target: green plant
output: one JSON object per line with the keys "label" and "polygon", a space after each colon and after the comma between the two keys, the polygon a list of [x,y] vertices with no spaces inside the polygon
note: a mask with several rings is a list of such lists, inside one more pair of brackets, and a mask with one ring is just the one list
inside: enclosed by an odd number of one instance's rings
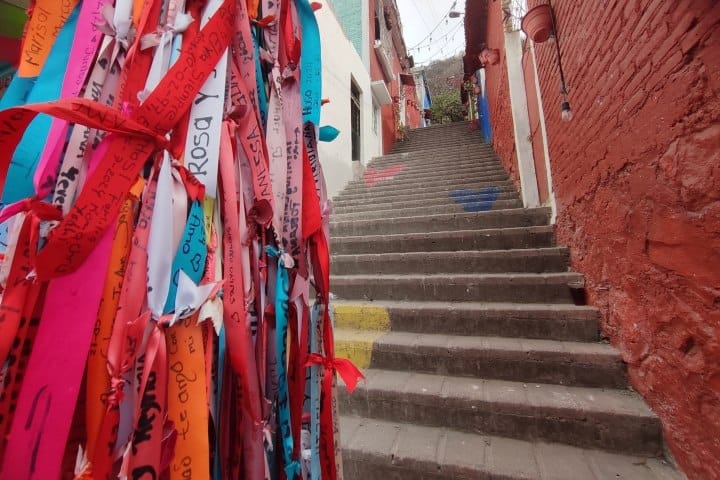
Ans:
{"label": "green plant", "polygon": [[432,99],[432,108],[431,106],[432,118],[437,122],[451,122],[462,121],[464,118],[463,106],[461,102],[460,93],[458,89],[455,89],[435,95]]}

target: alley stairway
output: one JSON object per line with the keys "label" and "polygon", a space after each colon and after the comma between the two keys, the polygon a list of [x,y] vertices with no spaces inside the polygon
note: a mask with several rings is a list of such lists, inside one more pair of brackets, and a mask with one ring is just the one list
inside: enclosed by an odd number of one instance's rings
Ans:
{"label": "alley stairway", "polygon": [[577,480],[591,479],[638,480],[683,478],[663,458],[661,422],[628,387],[624,365],[617,351],[599,339],[597,310],[582,304],[583,276],[569,271],[569,250],[556,245],[548,208],[523,208],[519,196],[491,148],[465,122],[416,130],[389,155],[371,161],[363,179],[353,182],[335,198],[332,222],[332,280],[337,355],[351,357],[368,377],[352,396],[339,389],[345,480],[534,479]]}

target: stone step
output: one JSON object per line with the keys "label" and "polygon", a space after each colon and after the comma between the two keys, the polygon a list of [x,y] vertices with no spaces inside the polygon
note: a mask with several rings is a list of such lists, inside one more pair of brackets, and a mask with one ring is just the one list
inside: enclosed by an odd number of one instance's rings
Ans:
{"label": "stone step", "polygon": [[[437,139],[432,146],[425,148],[431,150],[435,150],[443,148],[454,149],[452,150],[467,148],[479,149],[489,152],[493,152],[492,146],[479,142],[475,139],[460,136],[456,137],[454,135],[455,140],[448,145],[444,144],[439,144]],[[373,158],[383,158],[403,155],[409,153],[422,153],[425,149],[416,148],[414,149],[408,149],[406,144],[401,148],[393,149],[384,155],[380,155]]]}
{"label": "stone step", "polygon": [[433,126],[415,129],[411,130],[408,135],[405,143],[411,142],[417,139],[429,137],[430,138],[444,137],[448,135],[456,134],[460,134],[468,138],[481,140],[482,136],[477,133],[479,132],[470,130],[471,125],[465,122],[458,124],[444,124],[440,126]]}
{"label": "stone step", "polygon": [[455,179],[470,176],[479,176],[485,174],[495,174],[499,172],[504,173],[503,167],[498,163],[479,164],[471,163],[466,167],[460,166],[428,167],[424,167],[416,169],[412,167],[407,167],[400,171],[395,173],[395,169],[387,172],[382,168],[375,169],[371,168],[366,169],[363,178],[351,181],[347,186],[352,186],[359,185],[364,186],[371,182],[383,181],[385,177],[399,183],[403,181],[407,182],[412,181],[425,183],[429,180],[434,180],[438,178],[451,179]]}
{"label": "stone step", "polygon": [[411,233],[426,233],[459,230],[538,226],[548,224],[550,213],[549,208],[543,208],[498,210],[474,213],[427,215],[413,217],[393,218],[389,217],[379,220],[336,221],[330,222],[331,236],[336,237],[365,235],[385,235]]}
{"label": "stone step", "polygon": [[584,278],[576,272],[560,273],[522,274],[425,274],[403,275],[331,275],[331,292],[340,299],[376,300],[457,301],[487,302],[546,303],[575,303],[573,291],[582,287]]}
{"label": "stone step", "polygon": [[492,163],[499,163],[499,158],[490,151],[484,149],[468,148],[463,147],[450,151],[446,148],[434,149],[430,149],[420,152],[406,153],[397,155],[378,157],[368,163],[367,168],[387,168],[397,166],[401,166],[409,168],[429,168],[434,166],[449,167],[454,164],[462,164],[466,166],[470,166],[475,164]]}
{"label": "stone step", "polygon": [[[345,187],[344,191],[360,189],[371,189],[377,186],[386,185],[392,185],[398,187],[403,186],[410,186],[419,188],[430,183],[435,184],[440,184],[466,181],[468,179],[481,180],[490,177],[495,178],[502,175],[502,179],[508,179],[506,172],[500,167],[492,167],[494,168],[482,171],[470,172],[457,172],[447,174],[438,171],[419,175],[405,176],[396,175],[394,176],[384,176],[374,177],[371,175],[350,183]],[[444,183],[438,183],[439,179]]]}
{"label": "stone step", "polygon": [[[410,130],[409,134],[412,138],[413,135],[432,134],[453,130],[470,129],[472,121],[463,120],[463,121],[443,123],[438,123],[430,125],[431,126],[422,127]],[[474,132],[474,133],[478,134],[478,132]],[[473,132],[470,131],[471,135]]]}
{"label": "stone step", "polygon": [[456,430],[398,423],[370,418],[342,415],[340,419],[341,441],[343,452],[344,480],[390,479],[395,480],[647,480],[680,480],[684,477],[678,473],[662,458],[625,455],[555,443],[526,441],[502,437],[467,433]]}
{"label": "stone step", "polygon": [[[609,345],[597,342],[589,343],[503,337],[458,336],[447,334],[422,334],[406,332],[389,332],[373,342],[370,367],[374,369],[399,370],[445,375],[573,386],[609,388],[625,388],[627,384],[624,364],[617,350]],[[343,344],[345,330],[337,328],[335,332],[336,344]]]}
{"label": "stone step", "polygon": [[498,157],[493,154],[481,150],[461,151],[460,150],[449,155],[444,148],[439,150],[430,150],[423,152],[393,156],[377,157],[366,165],[366,169],[374,169],[397,168],[410,169],[420,171],[426,171],[434,167],[437,168],[450,169],[454,165],[462,165],[463,168],[469,168],[475,166],[501,165]]}
{"label": "stone step", "polygon": [[490,146],[488,144],[484,144],[481,139],[466,132],[459,131],[457,132],[445,132],[441,134],[422,136],[416,136],[403,141],[396,142],[393,147],[390,153],[419,150],[426,146],[447,145],[454,145],[460,142],[474,144]]}
{"label": "stone step", "polygon": [[476,141],[482,141],[482,137],[477,130],[473,131],[470,124],[463,125],[450,124],[440,127],[434,127],[434,126],[411,130],[404,141],[396,142],[394,146],[399,146],[410,143],[418,139],[427,138],[443,138],[449,135],[461,135],[469,139]]}
{"label": "stone step", "polygon": [[467,139],[460,136],[458,137],[450,138],[439,140],[434,140],[430,139],[421,141],[419,140],[410,145],[411,144],[402,145],[394,149],[389,153],[396,154],[422,152],[428,149],[465,147],[472,148],[489,149],[489,145],[478,143],[472,139]]}
{"label": "stone step", "polygon": [[437,204],[444,204],[449,201],[464,203],[476,200],[487,200],[496,196],[499,199],[503,200],[519,198],[519,195],[512,186],[503,186],[501,187],[489,187],[479,190],[484,193],[479,193],[473,190],[454,192],[451,197],[448,191],[442,191],[427,193],[412,193],[404,195],[395,195],[390,199],[381,198],[377,199],[364,195],[360,195],[355,198],[349,197],[344,197],[347,199],[333,198],[333,204],[334,208],[350,208],[370,206],[376,206],[380,209],[402,208],[406,206],[414,206],[418,204],[428,204],[425,202],[434,202]]}
{"label": "stone step", "polygon": [[[473,130],[471,123],[467,121],[459,122],[440,124],[436,124],[429,126],[410,130],[406,138],[411,139],[424,136],[435,136],[440,137],[452,132],[462,132],[467,136],[473,138],[482,139],[483,137],[477,129]],[[397,145],[402,142],[396,142]]]}
{"label": "stone step", "polygon": [[449,201],[446,205],[426,206],[418,206],[409,208],[389,210],[376,210],[372,209],[361,211],[357,211],[346,213],[338,213],[334,212],[331,216],[331,221],[345,221],[381,219],[389,217],[398,218],[424,215],[447,214],[454,214],[474,212],[483,212],[493,210],[514,209],[522,207],[522,203],[519,199],[509,200],[497,200],[493,199],[462,203]]}
{"label": "stone step", "polygon": [[549,248],[502,250],[446,252],[416,252],[344,255],[333,255],[331,261],[332,273],[338,275],[371,274],[418,274],[427,272],[438,273],[499,273],[522,272],[528,273],[561,272],[568,270],[569,252],[566,248],[555,247]]}
{"label": "stone step", "polygon": [[450,186],[444,185],[438,186],[431,184],[418,189],[418,185],[399,188],[376,188],[372,190],[346,191],[342,192],[334,199],[340,201],[361,200],[377,202],[385,202],[404,199],[408,196],[416,195],[421,192],[429,197],[436,197],[439,195],[455,195],[464,196],[470,195],[474,192],[479,194],[483,192],[500,190],[501,191],[516,191],[512,181],[508,180],[501,181],[474,181],[467,185],[462,185],[459,189],[455,186]]}
{"label": "stone step", "polygon": [[[436,187],[445,187],[450,191],[471,189],[479,182],[501,182],[510,180],[504,171],[499,171],[478,175],[468,176],[459,178],[437,179],[431,183]],[[345,193],[360,193],[365,192],[370,193],[386,191],[405,190],[411,189],[416,191],[423,188],[423,183],[415,180],[405,181],[395,181],[392,177],[369,185],[364,183],[352,185],[347,187],[342,191]]]}
{"label": "stone step", "polygon": [[369,327],[372,319],[383,318],[384,330],[417,333],[441,333],[451,335],[461,335],[500,336],[561,341],[594,342],[599,340],[598,313],[594,307],[563,304],[480,303],[468,302],[422,302],[382,301],[366,302],[335,300],[331,303],[335,313],[335,324],[338,329],[361,329]]}
{"label": "stone step", "polygon": [[338,254],[391,253],[445,251],[490,250],[518,249],[551,247],[554,243],[554,238],[553,226],[532,226],[528,227],[457,231],[447,232],[399,234],[387,235],[369,235],[337,237],[331,238],[331,253]]}
{"label": "stone step", "polygon": [[470,378],[384,370],[368,369],[365,373],[366,379],[351,396],[340,388],[338,398],[342,414],[437,427],[443,427],[462,431],[537,441],[557,442],[584,448],[593,448],[633,455],[658,456],[662,454],[662,432],[660,422],[639,397],[631,391]]}
{"label": "stone step", "polygon": [[339,214],[367,211],[392,211],[398,209],[412,208],[421,205],[425,206],[460,205],[476,203],[499,200],[519,200],[519,196],[516,192],[510,191],[502,191],[498,190],[491,193],[472,194],[461,196],[460,195],[451,197],[445,193],[434,198],[421,195],[417,195],[413,200],[379,203],[343,201],[333,201],[333,214]]}
{"label": "stone step", "polygon": [[466,139],[469,141],[482,141],[482,137],[475,132],[471,131],[469,125],[465,128],[448,128],[433,130],[420,129],[412,131],[407,135],[405,140],[396,142],[393,147],[400,147],[412,144],[419,141],[437,139],[442,139],[448,137],[458,137]]}

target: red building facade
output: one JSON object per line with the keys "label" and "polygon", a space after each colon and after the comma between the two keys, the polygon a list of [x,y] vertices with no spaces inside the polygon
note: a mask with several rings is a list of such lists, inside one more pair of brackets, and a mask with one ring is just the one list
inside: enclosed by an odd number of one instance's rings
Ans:
{"label": "red building facade", "polygon": [[[669,449],[690,479],[720,478],[720,194],[720,3],[712,0],[578,2],[571,0],[553,0],[559,46],[573,117],[569,123],[561,120],[560,72],[555,40],[532,46],[528,39],[523,42],[522,61],[532,153],[539,204],[554,204],[557,213],[556,230],[560,242],[571,247],[573,268],[586,276],[588,301],[602,310],[602,331],[621,352],[629,367],[630,382],[662,420]],[[518,184],[520,178],[511,107],[503,17],[507,17],[509,1],[467,0],[467,74],[480,66],[475,55],[486,45],[501,52],[499,64],[485,66],[494,147]],[[544,2],[529,0],[528,8]]]}
{"label": "red building facade", "polygon": [[370,0],[370,36],[370,67],[371,79],[375,82],[383,82],[391,99],[391,103],[376,106],[379,110],[379,120],[382,130],[383,154],[388,153],[396,140],[402,138],[404,128],[418,128],[420,124],[422,107],[417,99],[412,75],[409,71],[412,67],[412,58],[408,56],[403,37],[399,13],[395,0]]}

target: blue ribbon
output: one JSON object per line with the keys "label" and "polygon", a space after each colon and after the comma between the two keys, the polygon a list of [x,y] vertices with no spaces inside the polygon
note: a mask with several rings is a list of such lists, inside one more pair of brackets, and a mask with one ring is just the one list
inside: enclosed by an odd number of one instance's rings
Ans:
{"label": "blue ribbon", "polygon": [[338,136],[340,132],[335,127],[327,125],[329,126],[324,126],[320,127],[319,132],[319,141],[324,142],[331,142],[335,140]]}
{"label": "blue ribbon", "polygon": [[317,127],[320,122],[320,118],[322,87],[322,66],[320,32],[315,14],[308,0],[295,0],[302,31],[302,39],[300,64],[301,74],[300,86],[302,101],[303,123],[311,122]]}
{"label": "blue ribbon", "polygon": [[167,314],[174,311],[180,270],[184,272],[197,284],[202,280],[207,256],[207,247],[204,223],[203,209],[198,201],[193,201],[187,221],[172,267],[172,277],[166,302],[163,313]]}
{"label": "blue ribbon", "polygon": [[[34,195],[33,176],[45,144],[42,140],[47,138],[52,121],[52,117],[40,113],[30,124],[26,130],[13,156],[11,165],[8,172],[2,198],[2,204],[9,204]],[[70,53],[78,21],[80,5],[78,4],[59,33],[39,76],[32,87],[27,93],[25,103],[38,103],[56,100],[60,98],[64,76],[69,62]],[[16,101],[21,100],[19,96],[12,99]],[[26,84],[17,89],[27,88]]]}
{"label": "blue ribbon", "polygon": [[[77,27],[80,5],[77,5],[60,31],[39,76],[34,78],[21,78],[15,75],[0,103],[0,110],[31,103],[39,103],[60,99],[63,81],[69,60],[70,51]],[[38,114],[28,126],[14,153],[6,178],[0,205],[6,205],[31,196],[35,193],[33,178],[51,126],[52,118],[44,114]],[[8,227],[6,222],[0,225],[0,251],[4,251],[7,244]]]}
{"label": "blue ribbon", "polygon": [[[224,326],[221,326],[218,338],[217,365],[217,377],[215,387],[215,409],[217,417],[215,420],[215,445],[220,447],[221,427],[221,411],[222,405],[223,383],[225,367],[226,335]],[[217,450],[214,460],[214,474],[213,478],[219,479],[224,478],[222,475],[222,465],[220,452]]]}
{"label": "blue ribbon", "polygon": [[5,92],[0,98],[0,110],[2,110],[23,105],[27,102],[27,97],[36,83],[37,77],[26,78],[20,77],[15,73]]}
{"label": "blue ribbon", "polygon": [[266,251],[272,258],[278,258],[278,268],[276,278],[275,301],[276,345],[278,356],[277,362],[278,384],[278,406],[280,425],[280,432],[282,439],[285,470],[288,480],[294,480],[301,472],[301,467],[298,461],[293,461],[292,457],[294,446],[291,423],[288,386],[286,366],[287,352],[289,291],[290,282],[289,273],[282,260],[280,252],[271,246],[267,246]]}

